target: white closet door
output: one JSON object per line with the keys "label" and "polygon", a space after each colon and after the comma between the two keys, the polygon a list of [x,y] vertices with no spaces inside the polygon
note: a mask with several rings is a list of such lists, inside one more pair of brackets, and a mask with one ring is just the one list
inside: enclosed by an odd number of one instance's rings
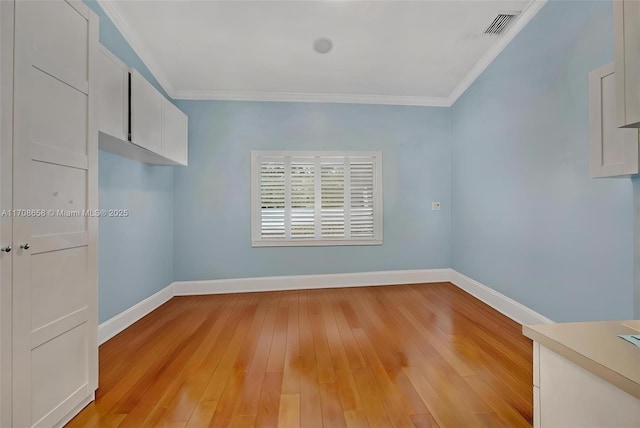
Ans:
{"label": "white closet door", "polygon": [[[12,2],[0,1],[0,209],[9,211],[12,207],[12,147],[13,71],[13,23],[14,11]],[[7,247],[12,245],[12,219],[8,216],[0,216],[0,247],[6,250],[0,252],[0,427],[12,427],[11,393],[12,375],[11,341],[12,333],[11,329],[12,299],[11,293],[12,275],[12,252],[7,252]]]}
{"label": "white closet door", "polygon": [[13,426],[53,426],[92,400],[97,386],[97,217],[86,217],[83,210],[97,209],[97,134],[93,75],[97,49],[98,19],[81,1],[50,0],[46,1],[16,1],[15,6],[14,180],[13,209],[27,210],[14,217],[13,296]]}

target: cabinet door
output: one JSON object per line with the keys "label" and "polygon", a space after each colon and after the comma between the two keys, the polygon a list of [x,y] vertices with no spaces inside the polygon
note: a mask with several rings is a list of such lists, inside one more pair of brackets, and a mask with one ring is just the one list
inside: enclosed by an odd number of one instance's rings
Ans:
{"label": "cabinet door", "polygon": [[[13,367],[13,427],[55,426],[93,400],[97,381],[97,217],[86,216],[83,210],[97,210],[97,108],[95,71],[98,37],[98,18],[83,2],[49,1],[15,1],[15,46],[13,162],[13,209],[25,210],[13,219],[13,333],[12,337]],[[36,210],[46,211],[36,215]]]}
{"label": "cabinet door", "polygon": [[591,72],[589,76],[590,94],[590,173],[591,177],[606,177],[636,174],[639,172],[638,129],[632,129],[618,128],[616,121],[616,76],[614,62]]}
{"label": "cabinet door", "polygon": [[613,2],[614,14],[615,58],[615,68],[617,76],[616,89],[616,111],[617,115],[616,126],[640,128],[640,2],[636,0],[620,0]]}
{"label": "cabinet door", "polygon": [[165,99],[163,103],[163,156],[182,165],[187,165],[188,157],[188,119],[186,115],[169,101]]}
{"label": "cabinet door", "polygon": [[540,346],[540,382],[538,407],[540,426],[544,427],[563,428],[567,427],[596,428],[602,427],[613,428],[621,428],[638,427],[640,422],[640,400],[613,385],[545,347]]}
{"label": "cabinet door", "polygon": [[163,95],[160,93],[135,70],[131,71],[131,140],[134,144],[156,153],[161,153],[162,147],[162,111]]}
{"label": "cabinet door", "polygon": [[128,140],[128,68],[118,59],[104,47],[100,46],[99,50],[97,71],[98,75],[98,130],[122,140]]}

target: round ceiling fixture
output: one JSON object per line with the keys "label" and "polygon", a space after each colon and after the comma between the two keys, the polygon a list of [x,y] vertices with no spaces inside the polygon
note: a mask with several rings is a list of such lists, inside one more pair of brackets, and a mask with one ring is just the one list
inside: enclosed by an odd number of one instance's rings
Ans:
{"label": "round ceiling fixture", "polygon": [[333,46],[333,42],[330,39],[326,38],[318,38],[318,39],[314,41],[313,46],[314,50],[318,53],[321,54],[325,54],[332,50]]}

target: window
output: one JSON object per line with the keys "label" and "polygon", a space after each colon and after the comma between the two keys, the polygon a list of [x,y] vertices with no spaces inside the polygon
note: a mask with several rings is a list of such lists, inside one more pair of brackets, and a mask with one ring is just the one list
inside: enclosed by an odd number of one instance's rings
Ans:
{"label": "window", "polygon": [[253,151],[252,159],[252,246],[308,246],[331,245],[382,245],[382,152],[318,152],[296,151],[287,152],[267,151]]}

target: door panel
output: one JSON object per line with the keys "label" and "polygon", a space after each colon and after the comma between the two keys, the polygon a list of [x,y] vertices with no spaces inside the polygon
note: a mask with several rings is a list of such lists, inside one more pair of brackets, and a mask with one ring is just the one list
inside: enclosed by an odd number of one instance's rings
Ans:
{"label": "door panel", "polygon": [[44,210],[46,215],[19,215],[13,219],[14,246],[13,263],[13,425],[22,427],[55,425],[71,411],[92,398],[97,384],[97,218],[86,217],[83,211],[97,209],[97,135],[93,78],[97,36],[97,18],[82,2],[49,1],[19,1],[15,3],[15,80],[14,85],[13,208],[17,210]]}
{"label": "door panel", "polygon": [[87,275],[86,269],[87,257],[86,246],[71,249],[48,252],[32,255],[32,271],[33,269],[31,298],[32,314],[32,330],[36,330],[69,314],[80,310],[86,306],[87,295],[86,291]]}
{"label": "door panel", "polygon": [[188,157],[188,117],[168,100],[163,100],[163,155],[168,158],[184,165],[187,165]]}
{"label": "door panel", "polygon": [[[29,207],[36,209],[45,208],[54,210],[56,214],[31,218],[31,236],[50,235],[87,231],[87,217],[82,215],[82,210],[87,210],[87,174],[86,170],[31,160],[31,173],[34,178],[32,197]],[[33,250],[38,251],[38,247]]]}
{"label": "door panel", "polygon": [[33,5],[24,7],[24,11],[30,14],[32,32],[31,36],[33,63],[35,67],[44,70],[65,82],[85,92],[87,91],[88,71],[88,51],[87,46],[88,34],[87,17],[64,1],[35,1]]}
{"label": "door panel", "polygon": [[162,149],[162,110],[163,96],[148,82],[137,71],[133,70],[131,74],[131,141],[135,144],[156,153],[161,153]]}
{"label": "door panel", "polygon": [[32,68],[32,101],[30,107],[33,121],[40,125],[32,130],[32,138],[34,142],[87,156],[87,95],[55,78],[35,68]]}
{"label": "door panel", "polygon": [[31,417],[32,421],[39,421],[60,404],[60,397],[69,397],[82,388],[87,389],[86,377],[87,378],[85,357],[87,344],[85,325],[82,324],[34,349],[31,358],[31,390],[33,391]]}
{"label": "door panel", "polygon": [[[634,130],[621,130],[615,125],[616,117],[616,102],[615,97],[611,96],[602,98],[602,121],[603,125],[612,125],[610,126],[603,126],[603,141],[613,141],[620,138],[623,132],[631,135],[631,138],[637,139],[637,132]],[[603,144],[602,151],[602,165],[620,165],[624,169],[625,157],[625,144]],[[613,73],[601,79],[602,93],[615,94],[616,77]]]}
{"label": "door panel", "polygon": [[106,49],[101,47],[99,51],[98,59],[99,65],[98,69],[100,82],[99,87],[99,95],[98,104],[99,108],[98,121],[98,130],[122,140],[128,140],[128,68],[117,58]]}

